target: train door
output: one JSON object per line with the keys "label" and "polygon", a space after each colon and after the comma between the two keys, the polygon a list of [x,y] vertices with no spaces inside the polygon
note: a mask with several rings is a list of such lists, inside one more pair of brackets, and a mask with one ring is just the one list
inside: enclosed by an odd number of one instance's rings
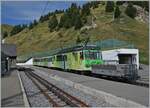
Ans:
{"label": "train door", "polygon": [[52,67],[52,57],[49,57],[48,60],[48,67]]}
{"label": "train door", "polygon": [[58,64],[58,68],[66,69],[67,61],[67,55],[57,55],[57,58],[56,56]]}
{"label": "train door", "polygon": [[63,61],[64,65],[63,63],[64,67],[63,69],[68,69],[67,56],[68,55],[63,55]]}

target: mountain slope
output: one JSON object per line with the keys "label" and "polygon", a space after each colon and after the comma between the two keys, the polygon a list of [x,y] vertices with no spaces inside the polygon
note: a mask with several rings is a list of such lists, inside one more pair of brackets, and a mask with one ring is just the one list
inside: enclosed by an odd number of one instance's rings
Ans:
{"label": "mountain slope", "polygon": [[1,32],[4,33],[2,32],[7,32],[9,37],[11,31],[13,27],[12,25],[4,24],[2,24],[1,27]]}
{"label": "mountain slope", "polygon": [[[90,37],[90,41],[94,42],[95,41],[113,38],[126,41],[130,43],[133,43],[136,47],[140,49],[140,60],[143,64],[144,63],[148,64],[148,56],[149,52],[148,47],[148,36],[149,36],[148,32],[149,28],[148,24],[142,23],[130,18],[123,13],[124,9],[124,7],[120,6],[121,12],[122,10],[121,18],[117,20],[113,20],[113,14],[111,13],[105,13],[105,6],[100,4],[98,8],[94,9],[95,10],[91,9],[92,17],[93,15],[96,19],[94,22],[96,23],[97,27],[93,29],[89,29],[87,32]],[[27,53],[36,52],[40,52],[52,49],[60,48],[63,45],[69,45],[74,43],[75,45],[77,37],[83,38],[84,36],[81,32],[80,30],[74,30],[74,28],[66,29],[61,29],[58,31],[50,32],[48,28],[48,21],[44,21],[46,22],[40,23],[31,30],[27,29],[27,28],[22,31],[19,33],[11,37],[6,38],[6,42],[10,43],[14,43],[17,45],[18,55],[29,54]],[[57,18],[59,19],[61,15],[62,14],[57,14]],[[91,22],[91,18],[89,15],[89,22]],[[59,33],[61,33],[62,37],[59,36]]]}

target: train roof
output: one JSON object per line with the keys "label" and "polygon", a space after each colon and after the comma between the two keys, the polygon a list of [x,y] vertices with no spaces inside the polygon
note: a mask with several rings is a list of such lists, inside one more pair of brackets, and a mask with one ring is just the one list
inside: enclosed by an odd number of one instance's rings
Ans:
{"label": "train roof", "polygon": [[57,52],[56,54],[59,54],[71,52],[85,50],[99,50],[100,48],[95,45],[87,45],[85,46],[81,45],[77,45],[75,46],[63,49]]}

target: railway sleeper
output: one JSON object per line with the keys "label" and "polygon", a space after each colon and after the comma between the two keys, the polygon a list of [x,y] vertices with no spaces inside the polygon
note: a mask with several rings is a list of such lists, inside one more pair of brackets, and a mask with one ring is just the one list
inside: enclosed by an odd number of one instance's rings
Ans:
{"label": "railway sleeper", "polygon": [[[34,73],[29,72],[32,76],[38,79],[39,81],[40,82],[48,89],[52,90],[53,93],[57,95],[64,101],[69,105],[74,107],[78,107],[82,106],[81,107],[85,106],[89,106],[87,105],[81,101],[74,97],[68,94],[59,88],[55,86],[54,85],[49,83],[48,81],[41,78],[37,75]],[[59,92],[55,93],[57,92],[55,91],[61,91]],[[62,93],[61,95],[59,94]],[[51,88],[50,86],[51,84]]]}

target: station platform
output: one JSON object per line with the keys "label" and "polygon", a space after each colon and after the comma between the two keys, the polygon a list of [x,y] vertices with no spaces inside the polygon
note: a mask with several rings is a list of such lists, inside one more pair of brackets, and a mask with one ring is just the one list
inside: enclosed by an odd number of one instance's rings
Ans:
{"label": "station platform", "polygon": [[134,85],[118,82],[105,80],[105,79],[96,78],[82,75],[79,75],[67,72],[64,72],[56,70],[34,66],[24,66],[26,67],[34,69],[35,71],[38,70],[42,72],[45,72],[50,74],[50,75],[59,77],[68,80],[66,81],[71,81],[91,88],[94,89],[101,91],[103,91],[107,93],[112,94],[118,97],[124,98],[145,106],[149,106],[149,88]]}
{"label": "station platform", "polygon": [[149,65],[140,64],[140,67],[143,69],[139,69],[138,74],[140,77],[141,78],[137,81],[140,82],[149,83]]}
{"label": "station platform", "polygon": [[13,69],[15,70],[12,70],[5,75],[1,77],[1,107],[25,107],[23,96],[23,94],[19,78],[17,70]]}

